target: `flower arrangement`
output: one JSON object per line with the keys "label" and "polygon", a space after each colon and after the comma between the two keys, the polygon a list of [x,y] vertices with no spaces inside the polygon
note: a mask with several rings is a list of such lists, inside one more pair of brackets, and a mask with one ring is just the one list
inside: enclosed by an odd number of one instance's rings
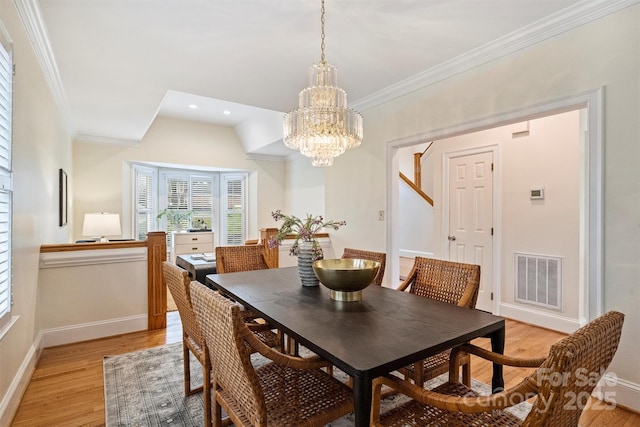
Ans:
{"label": "flower arrangement", "polygon": [[312,243],[313,260],[322,259],[323,255],[322,249],[320,245],[313,236],[323,228],[328,227],[337,230],[342,226],[346,225],[346,221],[335,221],[333,220],[325,221],[323,216],[313,216],[307,213],[306,218],[301,219],[293,215],[285,215],[279,209],[271,214],[275,221],[285,220],[278,231],[277,235],[271,237],[268,242],[269,248],[276,248],[288,235],[295,234],[295,240],[290,250],[290,256],[297,256],[300,248],[300,240]]}

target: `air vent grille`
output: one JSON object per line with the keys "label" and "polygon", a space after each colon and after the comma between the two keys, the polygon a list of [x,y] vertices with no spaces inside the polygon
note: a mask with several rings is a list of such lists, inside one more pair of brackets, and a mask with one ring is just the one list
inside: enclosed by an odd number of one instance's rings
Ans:
{"label": "air vent grille", "polygon": [[515,253],[515,289],[516,301],[543,306],[549,308],[560,310],[562,306],[561,304],[562,290],[562,258],[551,256]]}

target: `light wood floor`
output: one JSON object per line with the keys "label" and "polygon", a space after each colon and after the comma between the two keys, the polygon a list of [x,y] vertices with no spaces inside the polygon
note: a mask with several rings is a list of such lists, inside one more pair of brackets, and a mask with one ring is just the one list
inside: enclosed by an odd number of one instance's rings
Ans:
{"label": "light wood floor", "polygon": [[[45,349],[11,425],[35,427],[40,426],[104,426],[103,357],[181,341],[181,326],[177,312],[168,313],[168,326],[166,330],[148,332],[144,331],[97,340]],[[546,355],[551,344],[562,338],[563,334],[509,320],[507,324],[505,354],[522,357],[536,357]],[[591,399],[595,404],[585,410],[581,418],[581,426],[640,426],[640,415],[618,408],[611,410],[599,410],[596,399]],[[474,357],[472,361],[472,377],[486,383],[491,383],[491,364]],[[506,387],[516,384],[530,371],[505,367],[504,375]],[[489,348],[489,339],[476,339],[475,344]]]}

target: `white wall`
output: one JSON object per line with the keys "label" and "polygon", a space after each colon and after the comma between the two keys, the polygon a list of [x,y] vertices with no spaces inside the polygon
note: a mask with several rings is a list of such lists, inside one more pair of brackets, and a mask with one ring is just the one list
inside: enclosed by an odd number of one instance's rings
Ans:
{"label": "white wall", "polygon": [[147,329],[148,324],[147,247],[75,251],[67,251],[41,254],[38,297],[39,315],[38,329],[42,336],[42,346],[47,347]]}
{"label": "white wall", "polygon": [[[313,216],[325,214],[325,199],[324,168],[310,168],[311,159],[305,156],[299,155],[288,161],[286,195],[286,202],[284,206],[280,208],[284,214],[293,215],[300,217],[305,217],[308,213]],[[274,223],[274,227],[279,227],[279,224]]]}
{"label": "white wall", "polygon": [[[138,147],[133,147],[75,142],[74,147],[74,174],[72,178],[75,199],[74,216],[82,219],[85,212],[120,212],[123,222],[131,222],[131,206],[127,203],[131,186],[128,181],[129,162],[139,161],[186,166],[243,170],[250,172],[249,187],[249,209],[251,213],[248,238],[258,238],[260,227],[270,227],[273,222],[270,212],[284,205],[284,195],[286,163],[262,160],[247,160],[245,153],[232,128],[194,122],[158,117],[152,125]],[[82,220],[74,222],[74,239],[81,239]]]}
{"label": "white wall", "polygon": [[40,244],[67,242],[70,235],[69,226],[58,227],[58,169],[62,168],[72,174],[71,145],[69,136],[65,133],[64,118],[60,116],[12,1],[0,1],[0,19],[7,29],[13,43],[15,65],[13,115],[13,170],[14,174],[13,221],[12,235],[13,241],[12,279],[13,301],[12,314],[19,317],[16,322],[0,341],[0,425],[8,425],[10,418],[29,379],[37,351],[36,343],[38,264]]}
{"label": "white wall", "polygon": [[433,207],[404,182],[405,181],[398,181],[400,206],[398,222],[399,226],[397,230],[400,256],[411,257],[420,256],[425,257],[429,257],[433,256]]}
{"label": "white wall", "polygon": [[[421,134],[455,128],[463,124],[605,87],[604,160],[604,305],[606,310],[619,310],[627,315],[620,347],[610,368],[627,384],[617,389],[619,401],[640,410],[640,368],[637,357],[640,352],[640,229],[638,221],[640,217],[640,96],[640,54],[640,6],[636,5],[527,49],[480,66],[410,94],[362,112],[365,125],[363,146],[349,151],[335,161],[334,166],[326,171],[326,216],[346,220],[348,225],[331,236],[335,247],[360,246],[385,252],[387,239],[385,223],[377,220],[377,211],[387,206],[386,174],[394,159],[387,157],[387,145],[395,141]],[[387,215],[387,221],[397,221],[392,212]]]}

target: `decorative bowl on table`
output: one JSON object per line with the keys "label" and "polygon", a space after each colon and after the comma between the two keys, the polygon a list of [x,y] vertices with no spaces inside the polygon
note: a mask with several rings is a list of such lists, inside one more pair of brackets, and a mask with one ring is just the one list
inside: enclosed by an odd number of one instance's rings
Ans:
{"label": "decorative bowl on table", "polygon": [[342,258],[338,259],[324,259],[313,262],[313,269],[320,282],[326,287],[330,289],[331,299],[339,301],[359,301],[362,297],[362,290],[371,284],[380,267],[380,263],[376,261],[361,259],[353,259]]}

